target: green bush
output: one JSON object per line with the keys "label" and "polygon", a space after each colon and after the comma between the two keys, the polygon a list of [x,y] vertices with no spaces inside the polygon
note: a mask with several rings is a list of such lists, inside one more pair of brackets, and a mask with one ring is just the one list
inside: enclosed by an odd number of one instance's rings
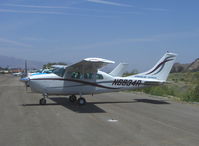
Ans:
{"label": "green bush", "polygon": [[153,95],[162,96],[173,96],[178,98],[181,100],[189,102],[199,102],[199,72],[193,72],[195,73],[190,72],[186,73],[174,73],[170,74],[168,81],[171,83],[160,86],[149,87],[147,88],[137,90],[135,91],[142,92]]}
{"label": "green bush", "polygon": [[164,85],[162,86],[149,87],[144,89],[138,90],[141,91],[145,93],[153,95],[162,96],[170,95],[174,96],[174,90],[173,89],[168,87],[169,86]]}
{"label": "green bush", "polygon": [[199,83],[198,83],[195,88],[190,91],[186,94],[184,95],[183,100],[185,101],[189,101],[194,102],[192,101],[199,102]]}

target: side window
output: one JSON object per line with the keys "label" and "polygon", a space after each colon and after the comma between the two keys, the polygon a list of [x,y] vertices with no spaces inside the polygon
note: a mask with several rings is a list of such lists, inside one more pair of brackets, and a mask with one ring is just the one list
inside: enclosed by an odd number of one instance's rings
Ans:
{"label": "side window", "polygon": [[71,78],[78,79],[82,79],[83,77],[83,75],[79,72],[73,72],[72,71]]}
{"label": "side window", "polygon": [[[71,74],[71,78],[78,79],[88,79],[89,80],[94,78],[94,74],[92,73],[86,73],[82,74],[78,72],[72,72]],[[96,74],[96,78],[97,80],[101,80],[104,79],[102,75],[100,74]]]}
{"label": "side window", "polygon": [[98,80],[102,80],[103,78],[104,77],[100,74],[96,74],[96,79]]}
{"label": "side window", "polygon": [[93,77],[93,73],[85,73],[84,75],[84,79],[92,79]]}

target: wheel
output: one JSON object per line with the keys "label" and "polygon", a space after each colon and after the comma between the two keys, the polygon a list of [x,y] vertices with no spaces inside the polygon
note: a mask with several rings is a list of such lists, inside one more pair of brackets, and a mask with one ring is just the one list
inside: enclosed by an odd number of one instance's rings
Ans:
{"label": "wheel", "polygon": [[69,98],[70,103],[71,102],[73,102],[77,101],[77,99],[75,95],[71,95]]}
{"label": "wheel", "polygon": [[85,99],[81,97],[81,98],[78,99],[78,104],[81,105],[85,105],[86,104],[86,100]]}
{"label": "wheel", "polygon": [[44,98],[40,99],[40,105],[46,105],[46,100],[47,99]]}

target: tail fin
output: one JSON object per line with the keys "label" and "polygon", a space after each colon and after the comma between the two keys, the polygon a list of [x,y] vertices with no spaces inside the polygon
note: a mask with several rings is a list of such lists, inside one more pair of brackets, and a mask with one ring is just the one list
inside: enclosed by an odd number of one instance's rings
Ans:
{"label": "tail fin", "polygon": [[147,77],[150,78],[154,78],[159,80],[166,81],[171,70],[174,63],[176,59],[176,57],[177,55],[173,53],[166,53],[158,62],[153,68],[146,72],[135,75],[136,76],[143,76],[147,78]]}
{"label": "tail fin", "polygon": [[120,63],[117,67],[116,65],[116,69],[115,67],[112,72],[108,73],[112,76],[118,76],[118,77],[122,76],[125,71],[126,71],[128,64],[124,63]]}

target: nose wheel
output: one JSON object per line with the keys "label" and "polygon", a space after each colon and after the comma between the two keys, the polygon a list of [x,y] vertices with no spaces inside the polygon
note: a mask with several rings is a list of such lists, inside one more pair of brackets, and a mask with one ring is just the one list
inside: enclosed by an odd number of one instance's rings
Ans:
{"label": "nose wheel", "polygon": [[46,100],[47,99],[44,98],[40,99],[39,103],[41,104],[39,105],[46,105]]}

